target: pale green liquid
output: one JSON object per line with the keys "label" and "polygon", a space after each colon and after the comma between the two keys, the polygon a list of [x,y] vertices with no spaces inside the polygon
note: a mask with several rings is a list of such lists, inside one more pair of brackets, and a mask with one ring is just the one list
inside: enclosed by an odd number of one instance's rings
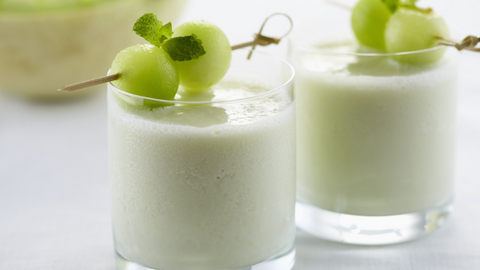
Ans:
{"label": "pale green liquid", "polygon": [[456,102],[456,61],[454,56],[448,55],[435,67],[403,66],[387,58],[370,60],[349,56],[323,56],[304,54],[296,59],[297,78],[295,83],[297,103],[297,160],[298,200],[332,211],[350,214],[372,216],[403,214],[427,209],[446,203],[451,199],[454,168],[455,112]]}
{"label": "pale green liquid", "polygon": [[[199,269],[204,270],[227,269],[238,269],[261,262],[291,248],[294,239],[295,169],[295,118],[293,104],[283,105],[270,99],[233,105],[195,106],[172,106],[150,110],[136,110],[109,94],[109,145],[114,237],[117,251],[126,258],[142,265],[157,269]],[[223,85],[199,99],[229,99],[256,95],[256,89],[237,84]],[[183,100],[192,98],[182,96]]]}

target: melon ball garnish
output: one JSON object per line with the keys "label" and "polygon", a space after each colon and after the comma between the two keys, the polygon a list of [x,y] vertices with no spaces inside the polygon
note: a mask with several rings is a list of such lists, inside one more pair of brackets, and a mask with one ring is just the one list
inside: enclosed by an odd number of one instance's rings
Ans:
{"label": "melon ball garnish", "polygon": [[380,0],[360,0],[355,6],[352,11],[351,22],[352,29],[356,37],[360,44],[380,50],[385,50],[385,42],[384,38],[385,26],[392,13],[386,4]]}
{"label": "melon ball garnish", "polygon": [[[108,76],[103,77],[65,86],[58,91],[71,91],[107,82],[117,81],[112,84],[123,90],[140,96],[158,99],[171,100],[175,98],[180,84],[184,90],[182,97],[187,95],[199,97],[203,91],[210,89],[224,77],[230,67],[232,48],[224,32],[214,24],[203,20],[190,21],[179,26],[173,32],[171,22],[163,25],[154,14],[148,13],[138,19],[133,28],[136,33],[153,45],[137,45],[126,49],[119,53],[113,62]],[[282,13],[275,13],[266,19],[254,41],[235,45],[232,49],[237,49],[250,46],[254,44],[265,46],[273,43],[278,44],[281,38],[271,38],[260,35],[266,21],[271,17]],[[152,107],[149,101],[141,102],[135,100],[129,103],[136,105],[144,105]],[[165,106],[168,102],[156,102],[156,106]],[[290,17],[286,16],[291,21]]]}
{"label": "melon ball garnish", "polygon": [[[416,6],[416,0],[360,0],[354,8],[352,12],[352,29],[360,44],[390,53],[399,53],[410,52],[429,49],[438,46],[438,37],[448,38],[449,34],[448,28],[443,18],[436,14],[430,9],[423,9]],[[423,52],[405,55],[392,56],[394,60],[411,64],[427,64],[435,62],[442,58],[445,49],[437,49],[427,52]]]}
{"label": "melon ball garnish", "polygon": [[222,79],[230,67],[231,55],[231,47],[227,37],[222,30],[212,23],[202,20],[195,20],[183,24],[174,29],[173,37],[177,37],[189,35],[194,35],[202,41],[202,45],[207,53],[203,57],[189,61],[181,61],[177,63],[180,76],[180,85],[185,89],[189,91],[200,91],[208,89]]}
{"label": "melon ball garnish", "polygon": [[[133,28],[136,33],[151,43],[153,45],[138,45],[130,47],[120,52],[113,61],[109,74],[119,74],[119,78],[113,82],[115,86],[122,90],[132,94],[156,99],[173,100],[177,92],[179,85],[179,76],[178,61],[189,61],[193,59],[197,59],[205,53],[201,40],[194,35],[189,35],[178,37],[172,37],[172,27],[170,23],[163,25],[154,14],[149,13],[144,15],[138,19]],[[152,102],[147,102],[143,105],[148,105]]]}
{"label": "melon ball garnish", "polygon": [[[386,49],[388,53],[408,52],[432,48],[437,46],[438,41],[436,37],[440,37],[449,38],[449,31],[444,19],[430,10],[422,10],[407,8],[399,8],[391,17],[387,23],[385,31],[385,35]],[[396,60],[416,64],[425,64],[434,62],[440,59],[444,53],[444,49],[439,49],[425,53],[414,54],[407,57],[397,57]]]}
{"label": "melon ball garnish", "polygon": [[171,100],[175,97],[179,84],[179,77],[177,65],[163,49],[149,44],[137,45],[129,47],[118,53],[112,64],[110,71],[111,74],[120,74],[120,78],[111,83],[118,88],[132,94],[159,99]]}

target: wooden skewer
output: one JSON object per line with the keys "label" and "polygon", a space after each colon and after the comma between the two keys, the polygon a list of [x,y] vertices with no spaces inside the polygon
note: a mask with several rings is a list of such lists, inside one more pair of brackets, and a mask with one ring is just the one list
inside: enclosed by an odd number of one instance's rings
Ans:
{"label": "wooden skewer", "polygon": [[251,41],[249,42],[243,43],[232,46],[231,47],[232,52],[234,50],[243,48],[247,47],[252,46],[257,43],[255,41]]}
{"label": "wooden skewer", "polygon": [[[115,74],[88,80],[86,81],[80,82],[65,86],[64,87],[57,90],[58,91],[66,91],[68,92],[77,90],[109,82],[114,81],[120,78],[120,74],[118,73],[116,74]],[[236,45],[235,45],[231,47],[232,51],[235,50],[251,46],[258,44],[256,40],[253,41],[244,43]]]}
{"label": "wooden skewer", "polygon": [[[77,83],[65,86],[56,91],[68,91],[68,92],[77,90],[97,85],[109,82],[114,81],[120,78],[120,74],[119,73],[110,75]],[[280,39],[273,38],[267,37],[260,35],[258,35],[254,41],[238,44],[231,47],[232,51],[235,50],[256,45],[265,46],[271,44],[279,44]]]}
{"label": "wooden skewer", "polygon": [[480,52],[480,48],[476,47],[479,42],[480,44],[480,38],[475,36],[469,35],[471,36],[468,36],[460,42],[457,42],[454,40],[437,36],[434,38],[436,38],[442,41],[437,42],[437,44],[442,45],[455,47],[458,51],[464,50],[468,50],[478,52]]}
{"label": "wooden skewer", "polygon": [[[119,73],[111,75],[110,75],[89,80],[65,86],[64,87],[57,90],[58,91],[68,91],[68,92],[77,90],[109,82],[119,79],[120,75]],[[253,41],[244,43],[236,45],[235,45],[231,47],[232,51],[235,50],[251,46],[258,44],[256,40]]]}
{"label": "wooden skewer", "polygon": [[[261,27],[259,33],[255,35],[255,39],[252,41],[231,46],[231,51],[247,47],[252,47],[247,58],[250,59],[253,51],[257,45],[266,46],[272,44],[279,44],[280,40],[291,32],[293,25],[292,19],[287,15],[283,13],[274,13],[266,18]],[[285,16],[290,22],[290,28],[282,37],[278,38],[266,37],[261,34],[266,23],[270,18],[278,15]],[[117,73],[117,74],[110,75],[77,83],[65,86],[65,87],[58,89],[58,91],[73,91],[97,85],[109,82],[114,81],[120,78],[121,74]]]}
{"label": "wooden skewer", "polygon": [[60,89],[57,90],[59,91],[73,91],[93,86],[109,82],[116,80],[120,77],[119,73],[111,75],[102,77],[81,82],[69,85],[66,86]]}
{"label": "wooden skewer", "polygon": [[265,46],[272,44],[277,44],[281,41],[280,40],[279,38],[274,38],[268,37],[258,34],[257,33],[255,40],[248,42],[235,45],[231,47],[232,51],[235,50],[256,45]]}

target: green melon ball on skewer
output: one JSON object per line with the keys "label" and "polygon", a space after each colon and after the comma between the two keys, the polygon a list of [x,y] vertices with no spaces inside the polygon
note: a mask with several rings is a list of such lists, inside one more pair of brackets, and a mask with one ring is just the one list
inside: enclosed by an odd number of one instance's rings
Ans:
{"label": "green melon ball on skewer", "polygon": [[158,99],[173,100],[177,92],[179,84],[179,73],[176,62],[171,59],[171,58],[162,48],[146,44],[144,45],[137,45],[129,47],[118,53],[111,66],[110,74],[120,74],[120,78],[112,82],[113,85],[126,92],[136,95]]}
{"label": "green melon ball on skewer", "polygon": [[222,30],[212,23],[202,20],[193,20],[185,23],[177,27],[174,31],[173,37],[185,36],[193,34],[201,40],[206,53],[201,58],[188,61],[181,61],[177,62],[180,78],[180,85],[185,89],[189,91],[200,91],[208,89],[220,81],[227,72],[230,66],[231,56],[231,48],[228,39]]}
{"label": "green melon ball on skewer", "polygon": [[360,0],[355,6],[352,11],[351,22],[352,29],[356,37],[360,44],[380,50],[385,50],[385,44],[384,33],[386,24],[392,14],[387,5],[382,2],[382,0]]}
{"label": "green melon ball on skewer", "polygon": [[[180,82],[178,63],[187,63],[192,60],[197,60],[206,54],[202,41],[194,33],[172,37],[173,33],[171,23],[163,24],[153,13],[147,13],[140,17],[133,26],[134,32],[152,44],[138,45],[127,48],[117,54],[110,69],[109,76],[90,80],[83,82],[66,86],[58,90],[65,91],[71,91],[103,83],[109,81],[116,87],[128,93],[148,98],[144,99],[123,93],[115,93],[116,97],[131,105],[145,105],[149,107],[156,107],[168,105],[173,105],[169,102],[161,102],[149,99],[173,100],[178,90]],[[210,86],[219,81],[228,70],[231,56],[231,48],[223,32],[215,26],[206,22],[198,21],[192,28],[207,40],[206,46],[213,51],[212,55],[206,63],[200,64],[198,71],[205,81],[193,85],[197,88],[204,88],[203,82],[208,81],[207,85]],[[220,62],[220,68],[215,62]],[[210,67],[213,72],[207,72]],[[217,42],[217,38],[222,40]]]}
{"label": "green melon ball on skewer", "polygon": [[[437,44],[438,40],[437,37],[449,38],[449,32],[448,27],[443,18],[435,13],[431,10],[424,10],[416,8],[399,8],[391,17],[387,23],[385,30],[385,37],[386,51],[389,53],[394,53],[409,52],[428,49],[438,46]],[[427,64],[435,62],[442,58],[446,48],[439,48],[431,51],[397,56],[394,57],[395,60],[412,64]]]}

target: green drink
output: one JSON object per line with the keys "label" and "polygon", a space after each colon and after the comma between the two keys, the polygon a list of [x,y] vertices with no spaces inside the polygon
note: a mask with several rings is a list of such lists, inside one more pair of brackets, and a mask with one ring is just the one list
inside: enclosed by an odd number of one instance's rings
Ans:
{"label": "green drink", "polygon": [[175,100],[160,100],[161,107],[149,107],[155,100],[126,93],[109,84],[109,150],[112,199],[112,216],[118,269],[129,269],[127,265],[134,265],[140,269],[196,269],[200,270],[243,269],[257,264],[260,269],[287,270],[292,269],[295,253],[293,246],[295,231],[294,209],[295,205],[295,112],[292,83],[293,69],[283,61],[258,53],[250,60],[246,60],[248,51],[236,51],[233,55],[232,64],[226,76],[211,89],[200,93],[179,92]]}
{"label": "green drink", "polygon": [[[297,214],[297,225],[311,234],[335,241],[360,244],[384,244],[401,242],[417,238],[439,227],[449,212],[453,194],[455,125],[457,80],[457,52],[440,47],[406,53],[390,54],[360,46],[347,33],[343,36],[337,32],[327,37],[300,35],[291,39],[291,61],[298,72],[295,83],[297,103],[297,179],[298,183]],[[432,63],[418,64],[417,59],[431,59],[430,55],[441,55],[440,59]],[[321,27],[311,23],[312,28],[321,31]],[[311,33],[312,29],[305,28],[303,33]]]}

